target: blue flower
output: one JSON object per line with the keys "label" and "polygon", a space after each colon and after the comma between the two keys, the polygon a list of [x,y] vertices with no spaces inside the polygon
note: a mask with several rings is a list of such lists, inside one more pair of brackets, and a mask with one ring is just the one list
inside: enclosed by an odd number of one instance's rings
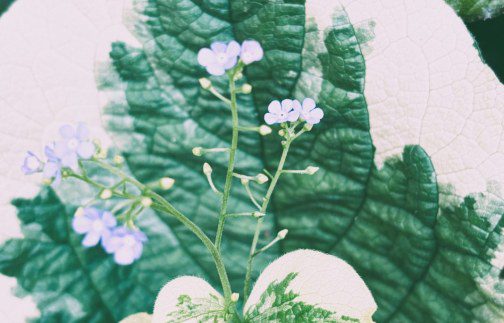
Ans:
{"label": "blue flower", "polygon": [[222,42],[215,42],[211,44],[210,48],[203,48],[199,51],[198,56],[198,60],[199,64],[205,67],[210,74],[218,76],[224,74],[226,70],[233,68],[237,62],[237,58],[240,53],[240,45],[236,41],[232,41],[227,44]]}
{"label": "blue flower", "polygon": [[21,167],[22,172],[26,175],[32,174],[34,173],[41,172],[44,166],[42,162],[35,154],[30,151],[29,150],[26,154],[23,164]]}
{"label": "blue flower", "polygon": [[253,62],[258,61],[262,59],[264,53],[260,43],[254,40],[247,40],[242,43],[240,57],[243,62],[247,65],[252,63]]}
{"label": "blue flower", "polygon": [[103,245],[106,238],[110,236],[112,229],[116,226],[117,222],[112,213],[94,208],[88,207],[90,208],[84,208],[81,212],[77,212],[73,219],[72,224],[74,231],[80,234],[86,234],[81,244],[86,247],[91,247],[97,245],[101,240]]}
{"label": "blue flower", "polygon": [[143,249],[143,243],[147,241],[146,235],[142,232],[138,230],[132,230],[125,227],[117,227],[111,232],[112,233],[103,240],[103,245],[107,253],[114,253],[114,261],[120,265],[130,265],[141,256]]}
{"label": "blue flower", "polygon": [[53,185],[57,187],[61,181],[62,174],[61,173],[62,165],[60,159],[56,156],[52,147],[46,145],[45,150],[45,154],[48,159],[44,166],[43,171],[43,178],[46,180],[53,180]]}
{"label": "blue flower", "polygon": [[78,169],[78,158],[87,159],[91,158],[95,152],[95,146],[88,140],[89,132],[87,127],[84,123],[79,123],[76,129],[70,125],[65,125],[60,128],[59,131],[63,139],[55,143],[54,150],[54,155],[60,160],[63,167],[68,167],[74,170]]}
{"label": "blue flower", "polygon": [[294,110],[299,111],[300,117],[305,120],[309,124],[313,125],[318,124],[324,115],[322,109],[318,108],[314,100],[310,98],[307,98],[303,100],[302,106],[296,99],[294,102]]}
{"label": "blue flower", "polygon": [[284,99],[281,103],[277,99],[271,102],[268,107],[269,112],[265,114],[264,119],[267,124],[271,125],[271,124],[287,122],[288,121],[292,122],[296,121],[299,117],[300,113],[299,111],[294,109],[294,101],[290,99]]}

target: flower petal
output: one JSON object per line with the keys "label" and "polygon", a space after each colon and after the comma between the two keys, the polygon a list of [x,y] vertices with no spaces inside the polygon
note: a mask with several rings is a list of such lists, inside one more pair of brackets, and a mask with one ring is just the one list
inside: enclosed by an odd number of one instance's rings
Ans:
{"label": "flower petal", "polygon": [[324,115],[323,110],[319,108],[314,108],[310,113],[310,117],[313,118],[318,119],[318,120],[322,119]]}
{"label": "flower petal", "polygon": [[310,98],[304,98],[302,106],[303,106],[303,110],[308,111],[310,111],[316,107],[316,104],[314,100]]}
{"label": "flower petal", "polygon": [[43,170],[43,177],[47,179],[55,177],[60,168],[60,166],[59,164],[55,162],[50,161],[46,163]]}
{"label": "flower petal", "polygon": [[283,99],[281,103],[281,110],[286,113],[292,110],[293,110],[293,100],[289,99]]}
{"label": "flower petal", "polygon": [[198,53],[197,59],[199,64],[205,67],[216,63],[216,58],[215,53],[211,50],[207,48],[202,48]]}
{"label": "flower petal", "polygon": [[280,102],[278,100],[274,100],[269,104],[268,109],[269,112],[275,114],[280,114],[282,111]]}
{"label": "flower petal", "polygon": [[293,110],[289,112],[287,116],[287,121],[294,122],[298,120],[300,115],[300,112],[296,110]]}
{"label": "flower petal", "polygon": [[66,155],[70,152],[72,151],[68,148],[67,141],[62,140],[55,143],[54,148],[54,156],[59,159],[63,158]]}
{"label": "flower petal", "polygon": [[213,42],[210,47],[213,52],[216,53],[226,53],[227,48],[227,44],[223,42]]}
{"label": "flower petal", "polygon": [[263,50],[261,46],[258,41],[252,40],[246,40],[248,41],[244,41],[242,45],[241,58],[245,64],[249,64],[255,61],[258,61],[262,59],[264,54]]}
{"label": "flower petal", "polygon": [[122,239],[113,235],[114,234],[109,231],[105,231],[102,236],[102,246],[106,252],[110,254],[115,252],[117,250],[122,246]]}
{"label": "flower petal", "polygon": [[66,139],[69,139],[75,136],[75,130],[72,126],[67,124],[60,127],[59,132],[62,137]]}
{"label": "flower petal", "polygon": [[225,68],[217,64],[213,64],[206,67],[208,73],[212,75],[219,76],[224,74],[225,72]]}
{"label": "flower petal", "polygon": [[78,168],[78,161],[77,154],[74,152],[70,152],[61,158],[61,162],[62,166],[72,168],[70,169],[77,170]]}
{"label": "flower petal", "polygon": [[114,216],[111,212],[104,211],[102,215],[102,219],[104,223],[107,227],[112,228],[116,226],[117,224],[116,218]]}
{"label": "flower petal", "polygon": [[126,247],[122,247],[115,251],[114,255],[114,259],[117,264],[122,265],[128,265],[132,264],[135,259],[134,255],[134,251],[130,248]]}
{"label": "flower petal", "polygon": [[77,150],[78,155],[82,158],[84,159],[88,159],[92,157],[95,152],[95,148],[94,144],[88,141],[89,142],[81,142],[78,147]]}
{"label": "flower petal", "polygon": [[82,245],[86,247],[91,247],[97,245],[101,237],[101,234],[98,232],[93,231],[89,231],[85,236],[82,242]]}
{"label": "flower petal", "polygon": [[240,53],[240,49],[241,50],[240,46],[237,41],[232,41],[227,45],[226,54],[229,58],[233,57],[237,57]]}
{"label": "flower petal", "polygon": [[55,175],[54,179],[52,183],[52,187],[58,187],[61,182],[62,175],[61,173],[61,169],[58,169]]}
{"label": "flower petal", "polygon": [[77,126],[76,136],[80,141],[87,140],[89,136],[89,130],[86,124],[81,122]]}
{"label": "flower petal", "polygon": [[74,231],[80,234],[83,234],[88,232],[91,228],[92,222],[88,217],[80,215],[81,216],[75,216],[72,221],[72,227]]}
{"label": "flower petal", "polygon": [[238,59],[237,56],[231,56],[224,65],[225,70],[230,69],[236,65]]}
{"label": "flower petal", "polygon": [[269,125],[270,125],[274,124],[278,122],[278,115],[270,113],[266,113],[264,117],[265,122]]}

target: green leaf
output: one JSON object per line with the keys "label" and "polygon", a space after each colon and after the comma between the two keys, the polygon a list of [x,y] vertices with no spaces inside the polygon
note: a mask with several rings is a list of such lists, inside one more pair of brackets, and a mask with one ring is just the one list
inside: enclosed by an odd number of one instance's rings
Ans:
{"label": "green leaf", "polygon": [[[338,255],[353,265],[369,286],[378,304],[377,321],[492,321],[502,316],[504,300],[496,291],[503,290],[498,268],[491,263],[501,239],[503,205],[484,196],[467,197],[462,203],[445,188],[440,192],[432,165],[426,153],[418,146],[405,147],[403,156],[388,160],[380,170],[373,163],[374,153],[364,93],[365,66],[360,40],[344,11],[317,1],[213,1],[138,0],[135,15],[130,16],[134,31],[144,47],[135,48],[121,42],[113,43],[110,55],[112,61],[99,67],[101,90],[112,95],[104,118],[116,144],[123,152],[131,172],[141,181],[149,182],[167,175],[175,178],[177,185],[165,197],[212,236],[217,222],[218,198],[211,192],[201,171],[202,162],[212,163],[217,186],[222,187],[227,156],[218,154],[197,158],[190,153],[193,146],[224,147],[230,140],[230,119],[226,108],[200,87],[197,80],[206,73],[196,63],[196,52],[212,41],[253,38],[261,42],[265,50],[265,60],[246,69],[246,80],[254,86],[253,98],[240,98],[241,125],[258,125],[271,99],[314,97],[326,113],[323,122],[293,147],[286,167],[299,170],[309,165],[321,167],[313,177],[284,175],[272,203],[261,244],[270,240],[278,230],[288,227],[290,235],[282,244],[256,259],[254,277],[273,259],[286,251],[299,248],[312,248]],[[114,267],[110,259],[98,250],[83,250],[75,236],[73,246],[86,256],[79,266],[74,258],[56,257],[62,264],[57,268],[51,268],[52,250],[71,250],[71,238],[50,244],[40,257],[32,257],[43,245],[29,239],[9,241],[3,248],[0,271],[17,277],[22,288],[35,294],[45,318],[52,319],[62,317],[69,321],[83,319],[99,321],[116,320],[134,312],[150,310],[156,292],[164,282],[182,274],[199,275],[219,289],[217,277],[212,261],[197,239],[178,223],[170,218],[150,213],[142,215],[142,227],[150,238],[148,248],[138,263],[125,269]],[[240,290],[254,221],[229,219],[226,227],[223,252],[234,290]],[[252,174],[275,167],[279,150],[278,136],[263,138],[250,133],[241,135],[237,172]],[[74,295],[62,287],[54,294],[47,293],[50,284],[41,284],[25,267],[63,285],[71,271],[88,272],[98,289]],[[235,212],[249,211],[253,207],[236,181],[229,209]],[[43,196],[20,204],[32,205],[31,212],[50,207],[56,198],[45,201]],[[47,229],[61,235],[57,214],[47,213]],[[316,4],[327,17],[312,16],[311,11]],[[30,229],[37,230],[46,219],[37,217]],[[213,78],[212,82],[224,92],[222,79]],[[67,296],[80,308],[72,313]],[[117,287],[124,299],[117,304]],[[24,209],[18,202],[21,218]],[[253,187],[261,193],[264,187]]]}
{"label": "green leaf", "polygon": [[[167,227],[162,225],[156,217],[146,214],[139,224],[150,240],[145,246],[141,259],[132,266],[122,267],[116,265],[111,257],[100,248],[84,248],[81,244],[82,237],[73,232],[71,224],[74,208],[64,207],[52,189],[44,188],[39,195],[32,200],[19,199],[12,202],[18,209],[18,216],[21,221],[24,239],[10,239],[1,247],[0,260],[0,270],[3,274],[16,277],[20,288],[26,293],[30,293],[37,302],[41,313],[40,321],[45,322],[63,321],[68,322],[106,322],[117,321],[132,313],[151,309],[157,293],[164,283],[173,275],[181,275],[194,265],[194,259],[189,258],[177,246],[172,234]],[[170,268],[168,272],[159,268]]]}
{"label": "green leaf", "polygon": [[0,17],[6,12],[13,3],[16,0],[0,0]]}
{"label": "green leaf", "polygon": [[444,0],[456,11],[458,15],[466,21],[484,20],[493,18],[503,13],[504,11],[504,2],[500,0]]}
{"label": "green leaf", "polygon": [[247,311],[244,320],[251,323],[256,322],[348,322],[358,322],[359,320],[345,317],[341,318],[335,313],[316,306],[317,305],[308,304],[299,300],[299,295],[291,290],[289,291],[289,286],[298,273],[290,273],[284,279],[279,282],[275,281],[270,284],[260,297],[260,301]]}

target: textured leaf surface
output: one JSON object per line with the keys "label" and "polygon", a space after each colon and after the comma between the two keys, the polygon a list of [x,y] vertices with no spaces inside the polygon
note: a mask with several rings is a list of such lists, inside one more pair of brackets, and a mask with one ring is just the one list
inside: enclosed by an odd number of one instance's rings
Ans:
{"label": "textured leaf surface", "polygon": [[483,19],[489,19],[501,14],[504,12],[504,2],[500,0],[445,0],[457,13],[460,16],[467,21],[471,21]]}
{"label": "textured leaf surface", "polygon": [[[402,135],[376,131],[376,118],[371,117],[373,138],[379,152],[392,151],[380,160],[380,169],[373,165],[374,149],[371,140],[364,90],[367,98],[374,83],[368,81],[370,66],[388,66],[391,85],[400,74],[399,84],[408,84],[409,78],[422,85],[425,78],[406,75],[404,61],[425,71],[429,68],[420,61],[407,61],[421,51],[405,46],[408,52],[398,51],[400,57],[387,57],[385,63],[371,56],[389,46],[392,52],[398,48],[379,35],[370,45],[371,57],[364,60],[363,47],[344,11],[327,9],[327,2],[308,1],[307,5],[293,1],[242,1],[216,2],[160,1],[139,2],[129,21],[136,22],[135,31],[144,48],[135,48],[116,42],[111,51],[112,65],[101,65],[101,87],[113,96],[107,108],[107,122],[116,142],[125,153],[130,169],[139,179],[148,181],[167,175],[176,177],[178,187],[167,197],[208,232],[215,230],[217,200],[207,187],[200,170],[203,161],[192,156],[189,151],[195,146],[224,146],[230,138],[228,111],[199,88],[197,78],[205,74],[196,64],[195,53],[212,40],[255,38],[262,42],[266,50],[265,60],[247,71],[247,79],[256,89],[253,101],[241,100],[241,114],[243,124],[257,124],[269,100],[291,96],[314,96],[326,112],[326,118],[319,128],[294,148],[288,167],[301,168],[311,164],[322,168],[313,178],[283,177],[273,203],[264,240],[286,225],[292,232],[290,239],[257,263],[256,276],[265,263],[284,251],[301,247],[312,247],[339,255],[353,265],[369,285],[379,306],[375,319],[379,321],[492,321],[502,315],[503,300],[499,293],[499,266],[492,258],[501,240],[502,204],[475,194],[461,202],[444,186],[438,186],[429,157],[421,148],[412,146],[405,149],[402,157],[387,158],[403,151]],[[142,218],[156,222],[152,227],[170,236],[171,247],[159,245],[159,249],[176,255],[173,262],[143,260],[135,270],[152,286],[150,300],[164,282],[182,273],[201,275],[218,288],[212,263],[195,239],[178,224],[167,219],[162,223],[153,214]],[[224,250],[234,289],[239,289],[251,233],[251,223],[232,223],[230,219],[226,231]],[[241,137],[238,168],[241,172],[254,173],[274,165],[278,144],[270,138],[262,142],[255,135]],[[17,266],[44,266],[27,259],[21,249],[16,249],[4,263],[1,271],[24,279]],[[249,210],[251,206],[237,184],[230,209],[237,212]],[[396,106],[388,101],[381,115],[389,115],[388,122],[399,120],[413,129],[418,114],[400,120],[400,112],[386,114]],[[118,319],[132,312],[150,310],[146,302],[130,308],[117,306]],[[415,104],[414,86],[410,97],[397,96],[395,88],[387,87],[383,92],[401,102]],[[223,178],[224,156],[210,156],[217,178]],[[471,61],[467,79],[479,74],[479,62]],[[411,28],[419,39],[430,39],[425,28]],[[443,81],[454,72],[442,70],[432,84]],[[451,160],[450,155],[435,159],[435,167]],[[387,10],[370,6],[369,10],[393,17]],[[464,100],[459,104],[473,106],[483,101]],[[393,25],[378,21],[377,32]],[[55,277],[63,281],[67,273],[54,271]],[[152,242],[158,243],[157,235],[148,232]],[[418,16],[428,18],[429,14],[418,9]],[[448,31],[438,32],[442,43]],[[153,272],[159,275],[156,282],[150,281]],[[350,15],[352,22],[361,23],[361,19]],[[432,56],[432,47],[421,48]],[[374,106],[382,97],[372,96]],[[54,308],[64,308],[63,304],[55,302]],[[356,7],[366,1],[352,1]],[[442,183],[451,183],[447,174]],[[447,195],[439,201],[439,191]],[[429,120],[447,120],[438,116]],[[409,143],[419,143],[416,136]]]}

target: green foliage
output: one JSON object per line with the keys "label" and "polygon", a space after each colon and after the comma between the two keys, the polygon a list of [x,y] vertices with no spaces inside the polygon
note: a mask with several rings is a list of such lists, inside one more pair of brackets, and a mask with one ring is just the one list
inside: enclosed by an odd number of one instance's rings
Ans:
{"label": "green foliage", "polygon": [[504,12],[504,2],[501,0],[444,0],[456,11],[458,15],[466,21],[484,20],[496,17]]}
{"label": "green foliage", "polygon": [[167,314],[167,322],[179,323],[180,322],[185,322],[189,320],[197,320],[197,322],[213,322],[224,319],[223,303],[222,305],[216,296],[211,294],[206,298],[193,299],[187,295],[181,295],[178,297],[177,310]]}
{"label": "green foliage", "polygon": [[296,273],[290,273],[280,282],[275,281],[270,284],[260,297],[259,302],[251,307],[245,314],[244,321],[248,323],[275,322],[325,322],[329,323],[352,322],[358,322],[358,320],[346,317],[341,317],[334,313],[325,309],[315,306],[317,305],[308,304],[299,300],[299,294],[288,290],[290,283],[294,280],[297,275]]}
{"label": "green foliage", "polygon": [[[405,147],[402,157],[388,160],[380,170],[373,164],[374,150],[371,139],[364,90],[365,65],[358,39],[344,12],[335,12],[332,26],[321,31],[311,19],[307,25],[303,1],[206,1],[138,0],[139,16],[135,31],[144,48],[134,48],[123,43],[113,43],[110,55],[112,63],[100,65],[100,89],[115,95],[106,108],[105,121],[115,143],[123,153],[133,175],[144,183],[169,175],[178,181],[165,197],[211,236],[216,231],[218,198],[211,192],[201,171],[203,160],[190,154],[193,147],[225,147],[231,136],[229,110],[198,86],[198,78],[206,75],[196,62],[196,51],[213,41],[253,38],[261,42],[265,50],[265,59],[246,70],[246,81],[254,86],[253,97],[240,97],[240,125],[258,125],[271,99],[313,97],[325,111],[324,121],[293,146],[286,168],[302,169],[309,165],[321,167],[314,176],[283,175],[267,216],[261,243],[268,241],[281,229],[289,228],[289,238],[256,259],[254,277],[269,262],[286,251],[301,248],[314,248],[342,257],[354,267],[371,289],[379,308],[374,318],[380,322],[444,322],[491,321],[503,315],[504,298],[495,291],[504,288],[498,278],[499,270],[490,263],[501,238],[503,205],[482,196],[469,197],[463,202],[455,200],[447,189],[440,193],[432,165],[426,153],[418,146]],[[142,214],[140,225],[150,239],[140,261],[129,267],[119,268],[98,248],[86,250],[80,246],[78,237],[68,230],[69,213],[51,192],[46,190],[33,201],[15,201],[27,238],[8,241],[1,249],[0,272],[17,277],[21,287],[34,295],[42,311],[42,320],[86,321],[103,322],[120,319],[130,313],[150,310],[157,292],[166,281],[182,274],[201,276],[218,289],[218,279],[211,259],[198,239],[172,218],[152,213]],[[234,291],[241,288],[254,220],[229,219],[224,236],[223,253]],[[276,165],[279,149],[278,137],[273,134],[265,138],[253,133],[240,135],[236,172],[254,174]],[[228,207],[233,213],[250,211],[254,208],[237,181]],[[227,162],[225,155],[214,154],[203,157],[212,164],[217,186],[221,187]],[[282,290],[285,280],[268,288],[270,294]],[[286,304],[296,304],[294,296],[286,293]],[[213,85],[222,88],[222,80],[212,77]]]}
{"label": "green foliage", "polygon": [[0,16],[1,18],[2,14],[6,12],[13,3],[16,0],[0,0]]}

